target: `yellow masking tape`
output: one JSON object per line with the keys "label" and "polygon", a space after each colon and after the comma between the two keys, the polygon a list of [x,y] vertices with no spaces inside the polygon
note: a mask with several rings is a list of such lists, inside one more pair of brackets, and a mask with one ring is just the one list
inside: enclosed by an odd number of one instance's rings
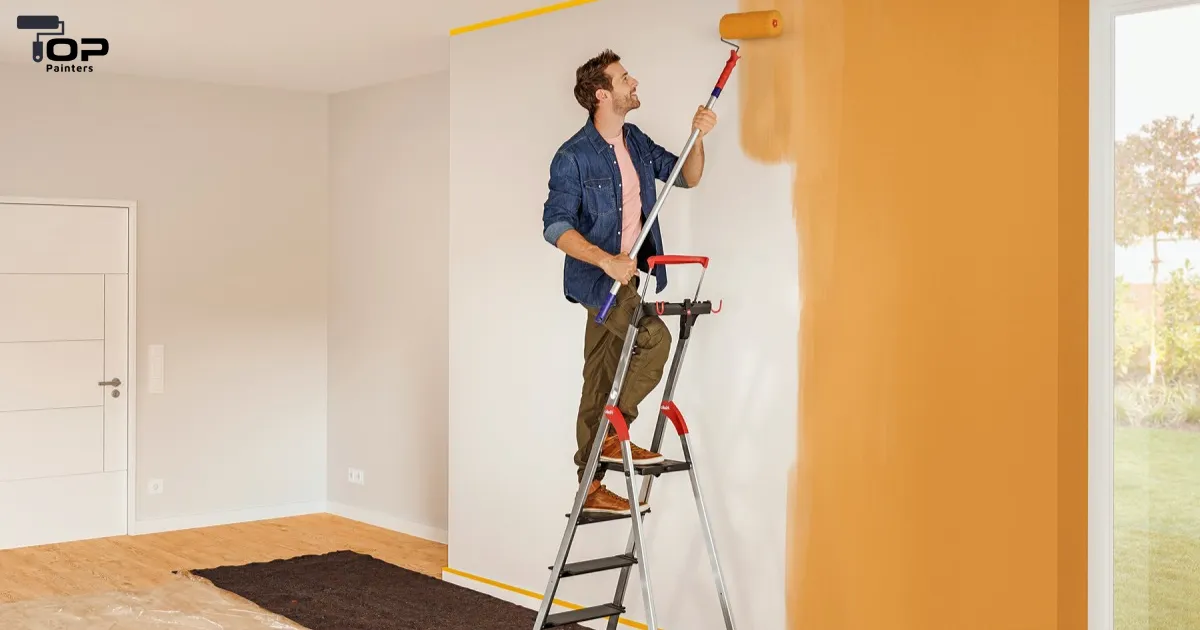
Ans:
{"label": "yellow masking tape", "polygon": [[567,0],[555,4],[506,16],[452,29],[449,35],[453,36],[472,31],[479,30],[540,15],[577,6],[597,1],[598,0]]}
{"label": "yellow masking tape", "polygon": [[[498,588],[507,591],[520,594],[540,600],[544,600],[543,594],[524,589],[448,567],[444,567],[442,571]],[[619,619],[619,624],[643,630],[648,630],[646,624],[631,621],[624,619]],[[583,606],[557,599],[553,600],[554,604],[573,610],[580,610]]]}

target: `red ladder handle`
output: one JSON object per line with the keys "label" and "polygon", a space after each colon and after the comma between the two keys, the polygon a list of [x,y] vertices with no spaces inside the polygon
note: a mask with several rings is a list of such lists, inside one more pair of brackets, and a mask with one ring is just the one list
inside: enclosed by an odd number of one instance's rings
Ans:
{"label": "red ladder handle", "polygon": [[709,257],[705,256],[665,255],[651,256],[648,260],[648,266],[651,270],[657,265],[686,264],[699,264],[707,268],[709,261]]}
{"label": "red ladder handle", "polygon": [[688,433],[688,428],[682,413],[673,401],[665,401],[659,408],[667,418],[671,421],[679,435],[683,435]]}
{"label": "red ladder handle", "polygon": [[614,429],[619,441],[626,442],[630,440],[628,425],[618,407],[611,405],[606,405],[605,410],[605,414]]}

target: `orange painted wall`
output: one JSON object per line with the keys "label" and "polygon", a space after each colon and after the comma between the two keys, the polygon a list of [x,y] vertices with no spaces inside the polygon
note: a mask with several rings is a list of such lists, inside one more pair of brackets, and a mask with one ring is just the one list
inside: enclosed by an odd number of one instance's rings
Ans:
{"label": "orange painted wall", "polygon": [[780,8],[790,33],[779,40],[745,43],[741,71],[743,148],[764,160],[796,163],[795,207],[805,299],[801,330],[800,444],[789,559],[790,628],[810,630],[1084,630],[1086,623],[1087,0],[910,0],[742,0],[742,10]]}

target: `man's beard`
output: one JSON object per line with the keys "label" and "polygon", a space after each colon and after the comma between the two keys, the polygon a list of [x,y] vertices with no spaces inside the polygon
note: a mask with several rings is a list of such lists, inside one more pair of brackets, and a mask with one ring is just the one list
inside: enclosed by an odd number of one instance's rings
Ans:
{"label": "man's beard", "polygon": [[615,109],[619,114],[625,114],[640,107],[640,101],[635,94],[628,94],[617,101]]}

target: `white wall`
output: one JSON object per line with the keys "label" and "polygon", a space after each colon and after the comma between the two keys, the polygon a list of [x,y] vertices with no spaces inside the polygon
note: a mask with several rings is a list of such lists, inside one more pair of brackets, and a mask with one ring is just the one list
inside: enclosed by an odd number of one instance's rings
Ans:
{"label": "white wall", "polygon": [[[581,378],[584,311],[562,297],[562,254],[541,239],[549,161],[555,149],[587,120],[571,93],[577,64],[611,46],[638,80],[643,106],[629,118],[663,146],[680,151],[696,108],[705,102],[730,53],[716,31],[721,14],[740,10],[735,0],[608,0],[451,38],[452,116],[450,228],[450,567],[540,593],[544,589],[576,487],[573,462],[574,426]],[[689,420],[739,625],[752,628],[783,628],[787,491],[796,445],[798,289],[797,250],[791,204],[791,168],[754,164],[739,148],[737,70],[716,107],[720,123],[706,141],[707,167],[699,189],[674,191],[660,217],[669,253],[712,255],[702,297],[725,300],[723,313],[700,321],[690,346],[676,400]],[[723,628],[688,478],[675,474],[657,482],[648,523],[660,624],[669,628]],[[575,560],[621,553],[630,530],[627,522],[582,527],[571,556]],[[608,601],[616,573],[565,579],[558,597],[585,606]],[[646,400],[632,434],[639,444],[649,445],[662,386]],[[671,285],[656,298],[677,300],[692,293],[698,270],[671,269]],[[644,619],[636,573],[627,598],[632,618]],[[678,441],[668,427],[666,454],[680,458]],[[624,485],[611,475],[610,486]]]}
{"label": "white wall", "polygon": [[[331,103],[331,253],[329,344],[329,499],[332,512],[444,542],[447,526],[448,191],[449,157],[448,74],[444,72],[333,95]],[[349,484],[347,472],[352,467],[365,471],[365,486]]]}
{"label": "white wall", "polygon": [[[328,260],[327,99],[319,95],[85,74],[53,75],[0,65],[0,195],[126,199],[138,201],[138,362],[144,368],[148,343],[165,345],[165,392],[147,394],[145,369],[139,371],[137,488],[139,521],[170,519],[164,525],[234,519],[251,514],[318,509],[325,497],[326,319]],[[163,495],[147,495],[146,482],[153,477],[166,480]]]}

